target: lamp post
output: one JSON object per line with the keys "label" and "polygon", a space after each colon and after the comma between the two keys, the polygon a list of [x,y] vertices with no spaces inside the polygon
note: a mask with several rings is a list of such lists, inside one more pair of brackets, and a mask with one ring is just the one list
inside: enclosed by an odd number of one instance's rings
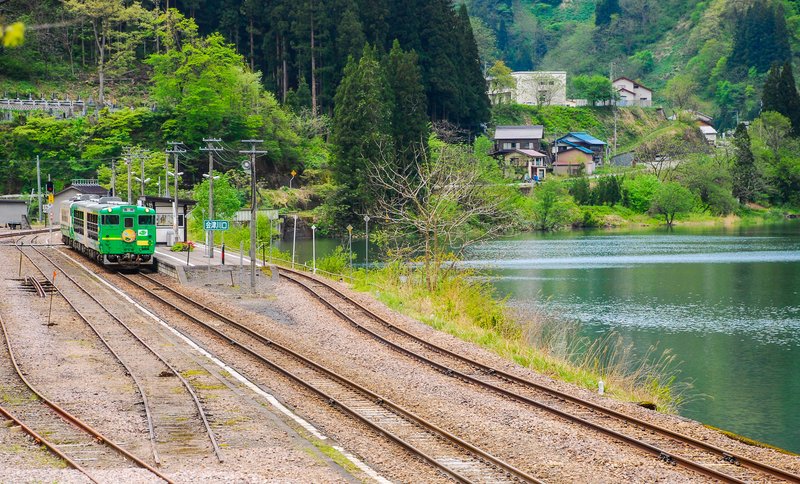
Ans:
{"label": "lamp post", "polygon": [[364,218],[366,230],[365,249],[365,273],[368,273],[368,255],[369,235],[369,227],[368,225],[370,218],[368,215],[365,215]]}
{"label": "lamp post", "polygon": [[312,271],[315,275],[316,273],[316,253],[315,238],[315,234],[316,226],[312,224],[311,230],[312,228]]}
{"label": "lamp post", "polygon": [[294,213],[293,217],[294,221],[293,233],[292,250],[292,269],[294,269],[295,265],[295,255],[296,235],[297,223],[298,215]]}
{"label": "lamp post", "polygon": [[350,273],[351,283],[352,281],[352,232],[353,228],[352,225],[348,224],[346,228],[349,234],[348,243],[349,263]]}

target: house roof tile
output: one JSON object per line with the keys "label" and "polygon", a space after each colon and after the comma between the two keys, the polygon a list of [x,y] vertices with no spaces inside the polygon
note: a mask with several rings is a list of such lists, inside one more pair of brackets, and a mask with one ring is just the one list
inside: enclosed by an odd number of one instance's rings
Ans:
{"label": "house roof tile", "polygon": [[544,126],[540,125],[531,125],[529,126],[497,126],[494,137],[495,140],[529,139],[543,139]]}

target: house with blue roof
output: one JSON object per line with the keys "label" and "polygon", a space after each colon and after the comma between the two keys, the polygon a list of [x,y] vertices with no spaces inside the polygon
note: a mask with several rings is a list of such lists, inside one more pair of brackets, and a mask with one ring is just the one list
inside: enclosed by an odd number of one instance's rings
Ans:
{"label": "house with blue roof", "polygon": [[571,132],[556,140],[554,145],[553,168],[554,173],[563,175],[592,174],[596,166],[601,164],[606,150],[607,143],[598,139],[586,132]]}

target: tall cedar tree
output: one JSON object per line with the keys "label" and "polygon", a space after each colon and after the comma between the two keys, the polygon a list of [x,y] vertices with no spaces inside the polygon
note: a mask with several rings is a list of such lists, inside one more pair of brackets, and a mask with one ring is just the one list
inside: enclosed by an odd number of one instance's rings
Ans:
{"label": "tall cedar tree", "polygon": [[334,155],[333,159],[334,177],[342,187],[337,201],[338,213],[334,216],[341,221],[354,222],[358,214],[364,214],[370,206],[372,197],[368,186],[366,169],[369,163],[381,161],[384,153],[390,153],[394,150],[391,145],[391,113],[388,84],[374,47],[365,44],[360,60],[350,59],[345,67],[344,76],[336,92],[333,129]]}
{"label": "tall cedar tree", "polygon": [[609,25],[613,14],[619,14],[621,10],[618,0],[599,0],[596,5],[595,10],[595,26],[605,26]]}
{"label": "tall cedar tree", "polygon": [[[284,102],[290,89],[297,91],[299,79],[305,78],[315,96],[320,113],[330,113],[334,104],[333,99],[349,54],[357,58],[364,40],[372,43],[382,52],[390,50],[392,40],[398,39],[403,50],[417,52],[427,99],[429,117],[444,119],[472,129],[489,120],[488,100],[485,95],[479,60],[471,27],[467,28],[462,13],[454,8],[451,0],[271,0],[265,3],[258,0],[175,0],[170,4],[195,17],[201,33],[222,32],[250,61],[251,53],[254,70],[261,71],[267,88],[275,91],[278,98]],[[501,0],[505,4],[511,5],[511,0]],[[510,25],[513,19],[508,18],[504,21]]]}
{"label": "tall cedar tree", "polygon": [[481,124],[489,119],[491,114],[491,105],[488,98],[486,81],[482,71],[479,53],[472,29],[466,5],[462,4],[459,9],[457,27],[459,31],[460,52],[462,61],[459,65],[462,78],[460,85],[462,92],[462,113],[459,124],[473,132],[479,132]]}
{"label": "tall cedar tree", "polygon": [[734,32],[734,43],[732,52],[728,62],[729,67],[740,72],[746,72],[751,67],[755,67],[758,72],[765,72],[775,63],[780,64],[791,60],[792,55],[783,7],[781,3],[773,0],[755,0],[738,19]]}
{"label": "tall cedar tree", "polygon": [[777,111],[785,115],[792,123],[793,134],[796,136],[800,135],[800,97],[798,93],[793,74],[791,63],[787,61],[782,68],[780,81],[780,90],[784,106],[785,112]]}
{"label": "tall cedar tree", "polygon": [[758,173],[755,163],[755,159],[751,149],[751,141],[746,126],[740,123],[736,129],[733,142],[735,150],[735,156],[731,170],[732,180],[732,194],[742,204],[753,201],[756,190]]}
{"label": "tall cedar tree", "polygon": [[413,169],[415,158],[427,150],[428,131],[427,104],[421,74],[418,64],[418,57],[415,51],[405,52],[400,47],[399,43],[396,39],[391,50],[385,61],[386,76],[391,90],[392,112],[392,124],[391,131],[397,159],[398,169],[400,173],[408,174]]}
{"label": "tall cedar tree", "polygon": [[791,121],[793,133],[796,136],[800,135],[800,97],[796,87],[791,64],[787,62],[783,66],[773,65],[770,70],[765,81],[762,93],[762,112],[771,111],[777,112],[785,116]]}

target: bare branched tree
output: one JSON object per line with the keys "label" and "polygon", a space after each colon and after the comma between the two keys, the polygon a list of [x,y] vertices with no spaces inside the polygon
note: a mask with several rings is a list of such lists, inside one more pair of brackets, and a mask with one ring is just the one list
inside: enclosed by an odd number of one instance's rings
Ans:
{"label": "bare branched tree", "polygon": [[377,199],[377,206],[384,220],[384,237],[392,247],[391,253],[396,257],[418,257],[423,266],[427,288],[432,289],[449,273],[468,247],[499,235],[509,226],[510,218],[504,207],[505,199],[498,188],[485,183],[480,161],[465,147],[448,145],[432,150],[434,154],[417,153],[413,170],[409,173],[396,169],[394,163],[387,159],[369,165],[369,177],[374,189],[380,193]]}

